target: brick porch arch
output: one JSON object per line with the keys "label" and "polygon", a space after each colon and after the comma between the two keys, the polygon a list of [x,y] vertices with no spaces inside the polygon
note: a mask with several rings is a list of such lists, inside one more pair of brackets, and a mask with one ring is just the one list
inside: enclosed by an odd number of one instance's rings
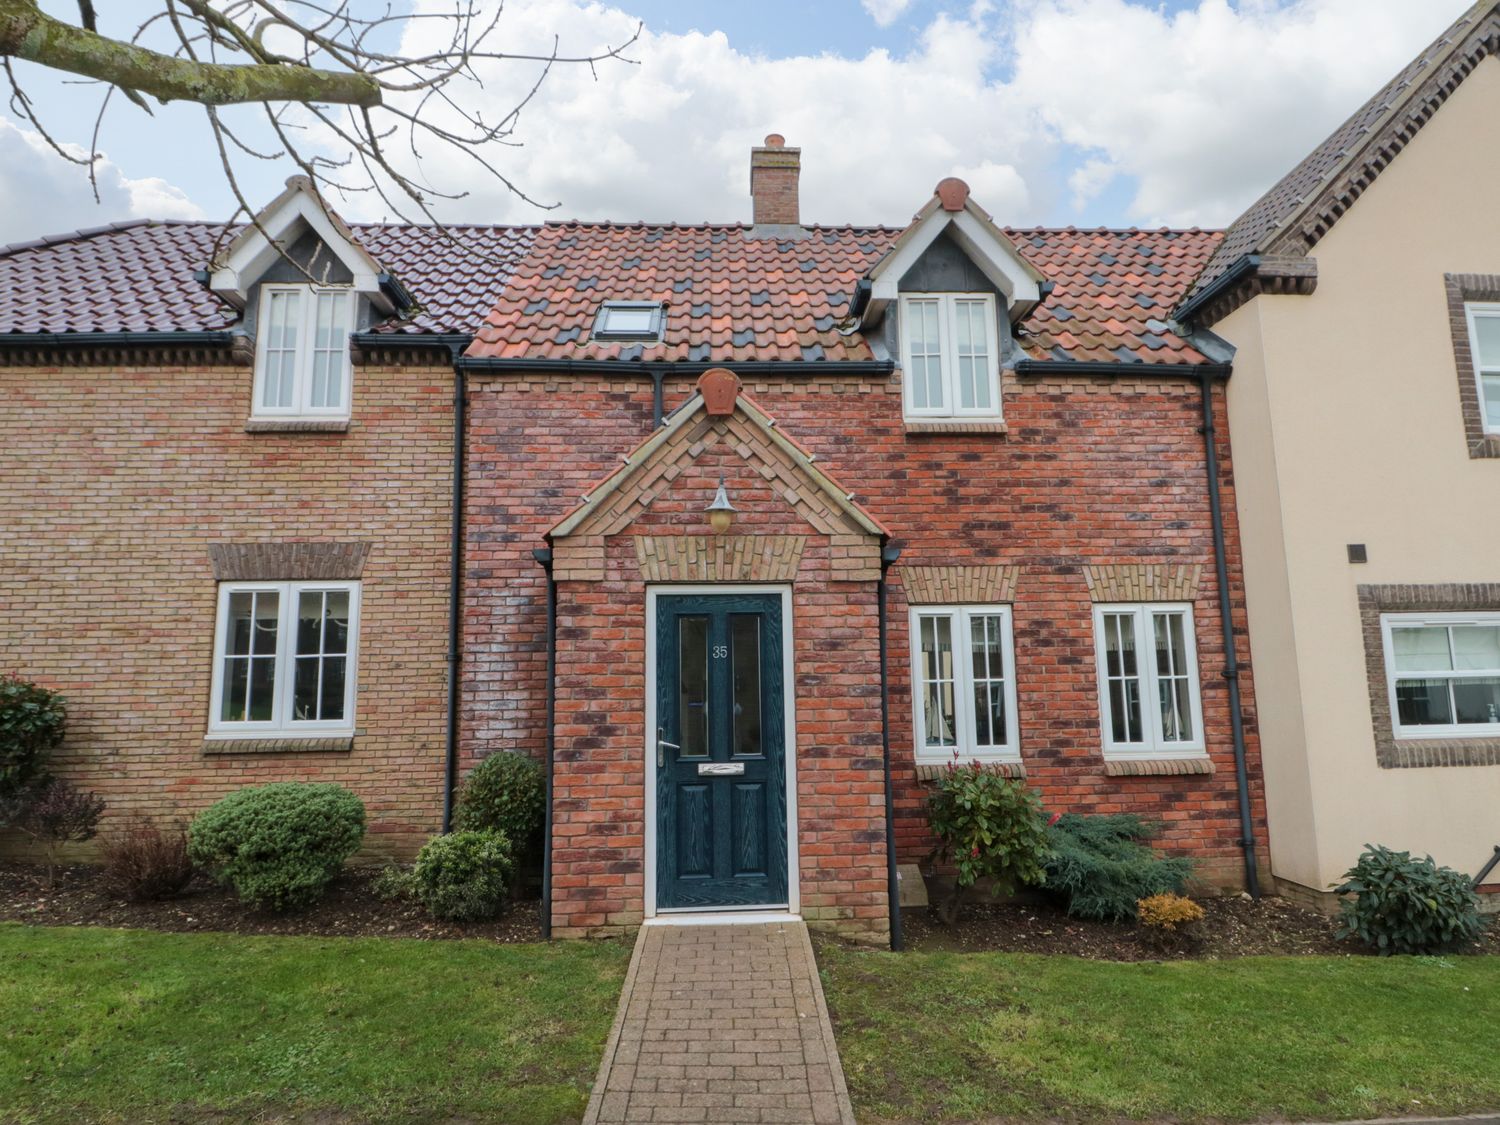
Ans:
{"label": "brick porch arch", "polygon": [[[786,685],[795,715],[789,737],[793,904],[808,921],[879,939],[888,931],[876,593],[885,529],[754,401],[742,394],[733,373],[718,368],[701,377],[698,390],[548,533],[558,594],[552,872],[554,933],[562,936],[615,932],[637,925],[653,910],[646,868],[650,824],[646,792],[654,777],[647,727],[647,588],[764,585],[767,590],[790,588],[791,674]],[[726,534],[712,534],[705,511],[722,480],[737,512]]]}

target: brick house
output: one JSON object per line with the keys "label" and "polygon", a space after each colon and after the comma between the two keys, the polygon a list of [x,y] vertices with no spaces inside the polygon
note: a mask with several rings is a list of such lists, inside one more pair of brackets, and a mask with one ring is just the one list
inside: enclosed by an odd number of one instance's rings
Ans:
{"label": "brick house", "polygon": [[207,224],[130,224],[4,249],[0,277],[28,297],[0,315],[0,377],[7,385],[0,490],[14,519],[4,544],[7,663],[68,692],[74,707],[67,767],[120,809],[186,815],[238,785],[279,777],[341,780],[370,805],[375,851],[404,856],[444,824],[453,782],[485,754],[519,751],[549,765],[548,918],[557,936],[619,931],[669,911],[780,909],[874,940],[887,934],[895,871],[926,856],[925,784],[953,759],[988,761],[1035,787],[1052,810],[1138,811],[1164,823],[1163,846],[1195,857],[1205,884],[1238,888],[1255,879],[1266,833],[1223,393],[1226,358],[1176,332],[1169,316],[1221,241],[1212,231],[1003,230],[951,179],[901,229],[801,226],[796,202],[800,153],[774,136],[751,154],[751,225],[578,224],[464,229],[457,245],[429,228],[344,225],[295,180],[258,223],[223,244]]}

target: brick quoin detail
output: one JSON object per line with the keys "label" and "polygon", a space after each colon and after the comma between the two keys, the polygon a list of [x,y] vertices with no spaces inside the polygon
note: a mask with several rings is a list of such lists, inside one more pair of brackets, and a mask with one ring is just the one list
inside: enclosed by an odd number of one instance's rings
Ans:
{"label": "brick quoin detail", "polygon": [[[370,812],[365,858],[409,857],[441,824],[452,453],[452,378],[449,366],[358,366],[353,373],[353,419],[346,432],[246,433],[253,369],[228,357],[155,367],[122,355],[109,362],[0,367],[0,505],[7,514],[0,552],[0,645],[5,667],[65,693],[69,708],[68,737],[57,758],[58,773],[103,795],[116,825],[133,814],[188,819],[225,793],[246,785],[288,780],[338,782],[358,793]],[[362,577],[356,736],[351,739],[205,741],[217,606],[216,567],[222,576]]]}
{"label": "brick quoin detail", "polygon": [[[906,574],[924,568],[1005,567],[1013,600],[1021,754],[1025,776],[1050,810],[1138,813],[1163,823],[1162,847],[1193,857],[1206,884],[1240,886],[1243,867],[1207,494],[1198,387],[1188,380],[1064,378],[1006,380],[1007,433],[906,436],[898,377],[829,374],[800,378],[742,376],[744,392],[887,528],[903,556],[889,576],[890,704],[898,853],[903,862],[920,861],[932,847],[923,811],[927,789],[914,760]],[[638,540],[708,535],[704,510],[722,475],[738,509],[734,535],[806,537],[793,588],[802,902],[809,922],[879,939],[886,925],[875,581],[832,581],[840,542],[787,500],[784,483],[760,474],[729,439],[685,457],[676,476],[616,526],[589,528],[590,580],[565,579],[559,586],[557,713],[558,785],[554,845],[555,933],[582,934],[624,929],[640,921],[644,896],[645,590]],[[646,379],[495,373],[470,378],[462,766],[499,749],[541,754],[545,737],[545,576],[530,555],[553,526],[651,434],[652,384]],[[1133,568],[1133,575],[1193,573],[1191,586],[1165,583],[1173,598],[1194,604],[1209,772],[1110,776],[1101,752],[1089,567]],[[1254,831],[1264,855],[1265,816],[1227,440],[1220,438],[1234,628],[1242,664]],[[669,411],[693,394],[693,379],[667,378]],[[1217,426],[1227,434],[1219,394]]]}

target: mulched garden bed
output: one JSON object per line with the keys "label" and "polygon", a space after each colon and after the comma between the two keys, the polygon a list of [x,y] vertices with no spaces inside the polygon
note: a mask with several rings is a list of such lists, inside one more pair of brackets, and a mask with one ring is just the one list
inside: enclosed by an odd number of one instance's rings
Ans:
{"label": "mulched garden bed", "polygon": [[515,902],[497,921],[456,923],[434,921],[417,905],[408,901],[383,902],[370,887],[380,868],[349,868],[332,883],[323,901],[307,909],[284,914],[256,913],[241,905],[233,894],[203,876],[195,876],[182,895],[174,899],[140,903],[127,901],[111,889],[97,866],[70,866],[60,870],[58,887],[48,887],[43,867],[28,864],[0,863],[0,920],[52,926],[99,926],[148,929],[172,932],[214,931],[243,934],[325,936],[384,936],[442,940],[465,938],[511,943],[541,941],[538,902]]}
{"label": "mulched garden bed", "polygon": [[[1279,897],[1267,896],[1257,902],[1244,895],[1198,899],[1207,916],[1198,926],[1198,940],[1175,949],[1164,949],[1137,926],[1086,921],[1070,918],[1050,902],[1029,900],[965,902],[955,927],[945,927],[928,908],[908,908],[902,912],[905,947],[913,951],[1002,952],[1065,954],[1099,960],[1120,961],[1218,959],[1263,955],[1356,955],[1366,952],[1359,944],[1334,939],[1334,920]],[[1500,953],[1500,928],[1492,919],[1482,939],[1471,949],[1454,952]]]}

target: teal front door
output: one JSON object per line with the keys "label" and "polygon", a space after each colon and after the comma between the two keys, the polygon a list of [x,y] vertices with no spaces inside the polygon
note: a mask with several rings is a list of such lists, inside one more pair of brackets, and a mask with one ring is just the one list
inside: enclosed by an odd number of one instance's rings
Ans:
{"label": "teal front door", "polygon": [[661,909],[776,906],[788,904],[788,856],[782,600],[779,593],[712,595],[659,595],[656,600],[656,686],[657,904]]}

